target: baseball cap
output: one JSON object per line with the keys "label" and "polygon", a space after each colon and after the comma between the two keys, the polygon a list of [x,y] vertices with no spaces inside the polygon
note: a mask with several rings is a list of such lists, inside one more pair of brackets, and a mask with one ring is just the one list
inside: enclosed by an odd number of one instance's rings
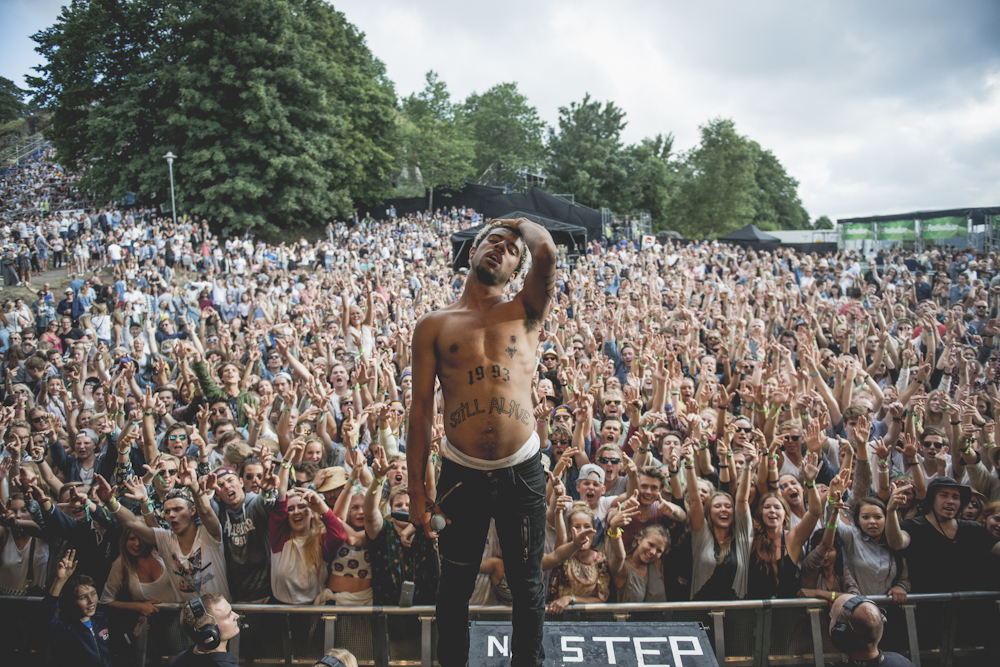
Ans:
{"label": "baseball cap", "polygon": [[551,413],[551,417],[555,417],[558,415],[567,415],[572,417],[572,411],[568,405],[563,404],[555,407]]}
{"label": "baseball cap", "polygon": [[593,479],[603,484],[605,481],[605,473],[603,469],[596,465],[591,463],[588,463],[581,467],[579,473],[578,480],[583,479]]}

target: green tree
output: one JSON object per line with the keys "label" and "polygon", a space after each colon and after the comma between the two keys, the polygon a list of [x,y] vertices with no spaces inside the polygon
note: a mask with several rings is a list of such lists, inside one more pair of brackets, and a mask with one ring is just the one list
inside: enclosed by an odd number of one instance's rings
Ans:
{"label": "green tree", "polygon": [[481,94],[474,93],[468,96],[463,106],[462,117],[468,129],[468,135],[474,142],[473,170],[480,180],[520,188],[527,184],[522,171],[537,168],[545,157],[543,140],[544,124],[539,117],[536,108],[528,104],[527,98],[518,91],[516,83],[500,83]]}
{"label": "green tree", "polygon": [[4,77],[0,77],[0,125],[23,117],[27,110],[27,106],[24,102],[24,98],[28,91],[22,90],[12,81]]}
{"label": "green tree", "polygon": [[628,173],[625,157],[622,153],[620,136],[625,124],[625,113],[611,102],[603,104],[590,98],[588,93],[579,104],[575,102],[559,109],[558,132],[550,128],[549,145],[550,159],[546,188],[553,192],[574,194],[577,202],[594,208],[613,207],[626,180]]}
{"label": "green tree", "polygon": [[716,119],[701,127],[701,143],[684,155],[685,168],[681,170],[684,176],[670,205],[670,221],[673,228],[690,238],[715,237],[738,229],[753,221],[755,213],[756,195],[755,171],[757,156],[751,143],[736,133],[733,121],[726,119]]}
{"label": "green tree", "polygon": [[716,119],[701,127],[701,143],[685,154],[676,166],[677,192],[670,202],[668,216],[670,226],[693,238],[723,235],[751,223],[764,230],[809,229],[809,217],[797,194],[798,181],[791,177],[771,151],[765,150],[757,143],[737,133],[733,121],[729,119]]}
{"label": "green tree", "polygon": [[797,194],[798,181],[787,174],[783,166],[770,150],[763,150],[757,142],[749,142],[756,153],[755,181],[757,185],[754,224],[764,230],[794,230],[809,229],[810,219]]}
{"label": "green tree", "polygon": [[86,162],[82,185],[106,197],[132,190],[144,194],[167,192],[169,187],[163,153],[174,151],[178,207],[236,227],[280,227],[322,221],[351,212],[354,197],[372,200],[386,194],[394,165],[394,92],[381,64],[368,51],[362,34],[323,0],[235,0],[223,3],[201,3],[191,0],[77,1],[63,11],[57,24],[33,37],[47,60],[34,84],[40,101],[54,109],[51,133],[60,161],[72,168]]}
{"label": "green tree", "polygon": [[835,225],[829,217],[824,215],[817,218],[813,223],[813,228],[817,230],[831,230],[835,229]]}
{"label": "green tree", "polygon": [[462,119],[462,108],[453,104],[446,85],[433,70],[426,73],[426,84],[424,89],[403,99],[401,107],[402,115],[400,119],[402,161],[408,170],[419,171],[419,179],[428,192],[428,209],[433,210],[434,191],[442,187],[458,187],[464,179],[473,176],[474,142],[466,136],[466,127]]}
{"label": "green tree", "polygon": [[671,163],[671,153],[674,139],[672,134],[643,139],[640,143],[629,146],[624,150],[626,173],[624,187],[619,191],[613,207],[616,212],[627,214],[650,213],[655,230],[664,228],[669,214],[669,205],[678,181],[675,170]]}

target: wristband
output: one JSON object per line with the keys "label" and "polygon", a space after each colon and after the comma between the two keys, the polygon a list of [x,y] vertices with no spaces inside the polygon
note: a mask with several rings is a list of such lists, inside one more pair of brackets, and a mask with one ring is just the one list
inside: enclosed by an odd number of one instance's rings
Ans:
{"label": "wristband", "polygon": [[280,463],[281,468],[287,469],[291,469],[294,465],[289,461],[284,461]]}
{"label": "wristband", "polygon": [[146,416],[153,416],[153,412],[151,411],[143,411],[143,415]]}
{"label": "wristband", "polygon": [[613,530],[609,528],[607,531],[607,535],[613,539],[617,539],[621,537],[623,532],[622,528],[619,527]]}
{"label": "wristband", "polygon": [[141,512],[142,516],[149,516],[153,513],[147,509],[144,505],[141,509]]}
{"label": "wristband", "polygon": [[889,468],[889,464],[888,460],[881,460],[881,459],[877,461],[877,465],[879,469],[887,470]]}
{"label": "wristband", "polygon": [[576,603],[576,598],[575,594],[572,594],[571,597],[571,605],[575,605]]}
{"label": "wristband", "polygon": [[831,505],[831,506],[835,504],[835,500],[833,496],[831,495],[832,496],[828,496],[827,501],[828,504]]}
{"label": "wristband", "polygon": [[827,528],[834,531],[837,529],[836,522],[834,522],[834,524],[827,523],[826,525],[826,529]]}
{"label": "wristband", "polygon": [[381,488],[384,483],[386,478],[382,477],[383,478],[376,478],[374,481],[376,482],[375,486],[371,492],[372,495],[377,495],[381,490]]}
{"label": "wristband", "polygon": [[809,375],[810,378],[815,378],[819,376],[819,372],[817,372]]}
{"label": "wristband", "polygon": [[709,442],[705,442],[699,445],[699,450],[702,451],[707,450],[709,446]]}
{"label": "wristband", "polygon": [[734,455],[735,454],[731,451],[733,450],[727,450],[726,455],[727,457],[732,458]]}
{"label": "wristband", "polygon": [[962,424],[961,423],[960,419],[959,421],[953,421],[949,422],[954,426]]}
{"label": "wristband", "polygon": [[119,511],[120,511],[122,507],[121,503],[116,500],[115,499],[115,504],[118,506],[114,509],[111,509],[111,507],[109,503],[108,509],[111,514],[115,514]]}
{"label": "wristband", "polygon": [[809,489],[811,489],[815,487],[815,481],[809,481],[803,483],[804,488]]}
{"label": "wristband", "polygon": [[694,470],[695,468],[694,464],[689,464],[685,463],[684,467],[688,470]]}

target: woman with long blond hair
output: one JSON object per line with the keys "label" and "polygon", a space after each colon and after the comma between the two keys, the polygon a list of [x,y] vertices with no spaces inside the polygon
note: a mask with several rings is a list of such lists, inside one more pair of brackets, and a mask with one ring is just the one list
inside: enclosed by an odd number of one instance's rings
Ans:
{"label": "woman with long blond hair", "polygon": [[274,597],[281,602],[289,604],[312,604],[325,587],[328,576],[327,562],[331,560],[347,537],[344,526],[318,493],[312,490],[296,490],[292,493],[287,492],[289,475],[294,462],[300,459],[304,448],[304,439],[298,439],[289,446],[287,459],[281,463],[277,487],[277,502],[269,517],[269,528],[271,552],[271,586]]}

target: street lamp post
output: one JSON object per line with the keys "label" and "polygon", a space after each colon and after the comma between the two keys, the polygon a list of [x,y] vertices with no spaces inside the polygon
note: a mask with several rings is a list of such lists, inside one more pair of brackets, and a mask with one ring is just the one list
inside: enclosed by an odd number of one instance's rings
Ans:
{"label": "street lamp post", "polygon": [[173,222],[175,228],[177,223],[176,218],[176,212],[174,190],[174,183],[172,166],[173,162],[176,157],[172,152],[169,152],[163,156],[167,160],[169,169],[171,193],[171,202]]}

